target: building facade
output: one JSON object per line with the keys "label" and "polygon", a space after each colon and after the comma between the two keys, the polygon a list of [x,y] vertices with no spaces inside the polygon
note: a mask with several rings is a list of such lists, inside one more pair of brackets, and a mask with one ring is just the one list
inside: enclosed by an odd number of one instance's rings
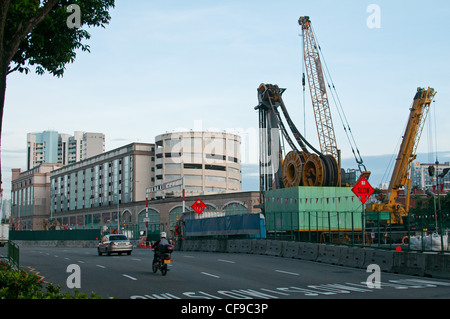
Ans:
{"label": "building facade", "polygon": [[105,206],[114,206],[144,200],[146,195],[146,189],[154,184],[154,163],[155,159],[154,152],[154,144],[133,143],[59,169],[52,171],[51,176],[50,208],[51,218],[55,218],[59,214],[66,214],[74,211],[89,210]]}
{"label": "building facade", "polygon": [[21,169],[12,169],[11,213],[10,222],[13,230],[42,230],[44,221],[49,217],[50,205],[50,176],[52,171],[62,167],[62,164],[50,163],[43,163],[33,169],[22,172]]}
{"label": "building facade", "polygon": [[[446,174],[443,178],[437,178],[436,176],[443,173],[444,169],[450,168],[450,162],[439,164],[432,164],[426,163],[414,162],[411,168],[411,188],[415,187],[422,190],[433,190],[437,188],[442,191],[446,190],[446,191],[450,190],[450,174]],[[430,176],[429,171],[430,166],[434,167],[434,177]]]}
{"label": "building facade", "polygon": [[65,165],[71,164],[105,152],[105,135],[102,133],[94,133],[75,131],[73,135],[65,134],[61,134],[55,131],[46,131],[39,133],[27,133],[27,168],[28,170],[42,163],[59,163]]}
{"label": "building facade", "polygon": [[[232,134],[213,132],[183,132],[158,135],[155,139],[155,144],[141,143],[133,143],[68,165],[43,163],[36,167],[23,173],[18,170],[13,170],[13,214],[23,227],[21,229],[42,230],[43,219],[63,228],[78,228],[85,229],[110,227],[114,228],[121,227],[120,232],[132,227],[136,231],[157,233],[161,231],[173,232],[175,224],[185,214],[196,216],[191,206],[200,197],[207,206],[202,216],[221,216],[260,212],[253,206],[259,204],[259,192],[241,192],[240,136]],[[46,205],[39,210],[40,221],[34,220],[32,216],[39,216],[29,212],[30,201],[38,202],[28,194],[37,194],[35,185],[37,179],[31,180],[27,177],[45,169],[46,175],[46,194],[41,197],[41,203]],[[149,193],[149,189],[157,185],[180,179],[184,181],[185,197],[184,206],[182,200],[182,186],[157,193]],[[79,149],[80,145],[70,146],[71,141],[81,139],[59,136],[59,141],[66,141],[69,148]]]}
{"label": "building facade", "polygon": [[[156,150],[156,178],[155,185],[160,185],[174,180],[183,179],[186,196],[236,192],[242,191],[241,182],[240,136],[222,132],[191,132],[184,132],[168,133],[160,135],[155,138]],[[176,188],[160,191],[155,194],[156,199],[170,196],[181,196],[181,185]]]}

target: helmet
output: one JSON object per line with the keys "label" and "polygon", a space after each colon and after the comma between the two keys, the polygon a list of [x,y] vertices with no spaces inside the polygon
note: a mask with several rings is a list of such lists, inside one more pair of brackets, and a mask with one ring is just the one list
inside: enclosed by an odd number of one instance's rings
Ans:
{"label": "helmet", "polygon": [[168,235],[164,232],[161,232],[160,237],[162,238],[166,238],[167,236]]}

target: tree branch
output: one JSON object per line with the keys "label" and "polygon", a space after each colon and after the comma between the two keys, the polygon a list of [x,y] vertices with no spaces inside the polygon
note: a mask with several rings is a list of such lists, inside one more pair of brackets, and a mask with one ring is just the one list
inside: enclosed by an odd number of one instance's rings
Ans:
{"label": "tree branch", "polygon": [[25,37],[36,25],[44,19],[51,10],[60,0],[49,0],[43,7],[39,9],[38,13],[27,21],[25,23],[21,24],[12,37],[10,41],[7,42],[7,48],[4,48],[6,55],[5,57],[9,63],[12,59],[14,55],[18,50],[21,42]]}

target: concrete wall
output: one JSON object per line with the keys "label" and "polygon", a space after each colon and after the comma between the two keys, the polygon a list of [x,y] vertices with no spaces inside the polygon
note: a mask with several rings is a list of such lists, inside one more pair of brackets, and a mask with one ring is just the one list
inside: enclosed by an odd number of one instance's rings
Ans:
{"label": "concrete wall", "polygon": [[215,252],[256,254],[299,259],[357,268],[366,269],[369,264],[377,264],[383,272],[395,273],[446,279],[450,279],[450,254],[446,253],[428,252],[424,253],[418,252],[395,251],[356,247],[299,242],[268,240],[245,239],[239,240],[225,240],[213,239],[209,240],[184,240],[178,249],[184,251],[202,251]]}

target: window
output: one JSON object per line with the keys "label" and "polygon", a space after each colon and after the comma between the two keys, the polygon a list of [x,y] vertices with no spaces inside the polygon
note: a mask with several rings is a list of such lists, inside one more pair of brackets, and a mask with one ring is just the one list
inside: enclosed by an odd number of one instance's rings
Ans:
{"label": "window", "polygon": [[226,178],[225,177],[213,176],[206,176],[206,181],[224,182],[226,182]]}
{"label": "window", "polygon": [[[165,169],[179,169],[181,168],[181,164],[179,163],[166,163],[165,165]],[[161,167],[156,167],[159,168],[163,168]]]}
{"label": "window", "polygon": [[205,165],[205,169],[212,170],[222,171],[226,171],[226,167],[225,166],[213,165]]}
{"label": "window", "polygon": [[202,169],[202,164],[184,164],[183,168],[184,167],[186,169]]}

